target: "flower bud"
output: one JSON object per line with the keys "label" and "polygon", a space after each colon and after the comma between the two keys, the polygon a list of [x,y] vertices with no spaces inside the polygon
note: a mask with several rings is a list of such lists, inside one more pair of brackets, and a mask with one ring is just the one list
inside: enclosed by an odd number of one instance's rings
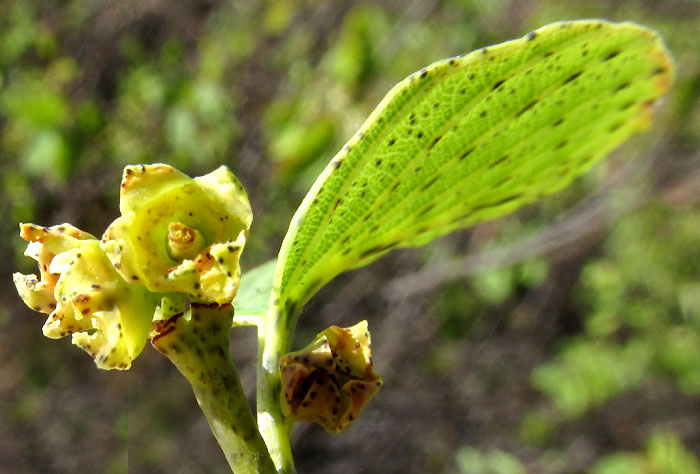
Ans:
{"label": "flower bud", "polygon": [[331,433],[339,433],[351,423],[370,399],[377,393],[382,384],[382,380],[373,370],[370,337],[365,320],[349,328],[331,327],[318,334],[312,342],[302,350],[285,355],[280,360],[280,368],[282,381],[282,407],[284,414],[292,420],[313,421],[318,423]]}

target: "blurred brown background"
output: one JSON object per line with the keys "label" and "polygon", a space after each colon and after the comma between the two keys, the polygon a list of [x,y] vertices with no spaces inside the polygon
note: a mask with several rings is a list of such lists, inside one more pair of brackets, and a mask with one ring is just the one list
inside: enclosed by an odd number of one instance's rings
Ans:
{"label": "blurred brown background", "polygon": [[[11,273],[36,271],[17,234],[18,221],[50,225],[69,222],[98,236],[118,214],[118,184],[124,164],[165,162],[198,176],[226,163],[246,186],[256,217],[243,260],[244,271],[275,257],[291,215],[320,170],[396,82],[433,61],[520,36],[551,21],[591,17],[637,21],[660,31],[676,60],[677,80],[649,133],[636,138],[565,192],[511,216],[449,236],[421,249],[395,252],[370,266],[341,276],[316,295],[301,317],[296,348],[331,324],[346,326],[367,318],[372,332],[375,363],[386,384],[355,424],[340,436],[330,436],[317,426],[298,424],[291,438],[299,473],[638,473],[699,473],[700,444],[700,3],[692,0],[650,1],[524,1],[435,0],[232,2],[212,0],[4,1],[0,8],[0,257],[4,263],[0,291],[0,473],[226,473],[229,469],[185,381],[168,361],[148,346],[127,373],[101,371],[67,339],[52,342],[40,335],[44,317],[25,308],[11,284]],[[254,387],[255,332],[250,328],[232,331],[232,353],[252,400]]]}

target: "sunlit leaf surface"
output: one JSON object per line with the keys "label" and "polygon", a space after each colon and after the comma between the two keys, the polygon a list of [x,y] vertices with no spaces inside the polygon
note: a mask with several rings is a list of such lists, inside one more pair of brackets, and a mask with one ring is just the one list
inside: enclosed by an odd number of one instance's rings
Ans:
{"label": "sunlit leaf surface", "polygon": [[532,32],[522,38],[435,63],[415,73],[394,87],[351,140],[330,162],[301,204],[283,244],[276,279],[280,305],[299,307],[325,283],[346,269],[369,263],[392,248],[420,245],[448,232],[503,215],[543,196],[560,190],[635,133],[648,127],[654,101],[670,86],[673,74],[672,62],[656,33],[635,24],[593,20],[556,23]]}

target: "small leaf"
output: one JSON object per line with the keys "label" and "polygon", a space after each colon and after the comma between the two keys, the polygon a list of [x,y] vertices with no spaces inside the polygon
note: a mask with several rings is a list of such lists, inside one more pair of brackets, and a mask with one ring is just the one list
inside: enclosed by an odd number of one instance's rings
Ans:
{"label": "small leaf", "polygon": [[653,102],[671,85],[673,71],[671,60],[657,34],[636,24],[593,20],[556,23],[532,32],[523,38],[437,62],[415,73],[394,87],[346,146],[331,160],[298,209],[281,249],[276,279],[281,304],[298,309],[325,283],[344,270],[367,264],[394,248],[421,245],[454,230],[503,215],[567,185],[627,139],[649,126]]}
{"label": "small leaf", "polygon": [[234,301],[235,315],[236,318],[253,316],[261,317],[265,316],[268,310],[272,288],[274,271],[276,266],[276,260],[271,260],[248,271],[243,272],[239,289]]}

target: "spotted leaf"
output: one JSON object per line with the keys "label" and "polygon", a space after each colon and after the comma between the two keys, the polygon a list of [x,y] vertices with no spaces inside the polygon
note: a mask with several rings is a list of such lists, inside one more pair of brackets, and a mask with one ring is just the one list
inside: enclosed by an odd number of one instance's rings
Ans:
{"label": "spotted leaf", "polygon": [[330,279],[347,269],[367,264],[393,248],[422,245],[439,236],[505,214],[569,184],[632,135],[649,126],[653,104],[672,83],[673,65],[663,44],[654,32],[635,24],[592,20],[555,23],[530,33],[523,38],[437,62],[413,74],[393,88],[349,142],[330,162],[300,205],[283,243],[275,278],[278,311],[293,313]]}

